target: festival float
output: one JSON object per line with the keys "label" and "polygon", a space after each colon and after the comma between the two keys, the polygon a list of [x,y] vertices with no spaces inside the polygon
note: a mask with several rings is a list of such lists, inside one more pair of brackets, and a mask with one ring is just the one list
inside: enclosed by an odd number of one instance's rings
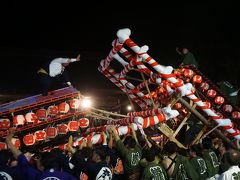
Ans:
{"label": "festival float", "polygon": [[[101,60],[98,68],[99,72],[124,92],[132,106],[133,110],[126,114],[122,114],[92,107],[87,108],[82,106],[83,101],[87,98],[76,89],[72,87],[67,87],[53,91],[49,96],[45,97],[38,95],[0,105],[0,149],[7,149],[5,138],[10,128],[15,127],[15,139],[14,144],[19,148],[28,150],[32,149],[47,150],[57,147],[65,150],[68,149],[68,139],[70,135],[74,137],[73,146],[79,146],[83,141],[87,141],[93,144],[100,144],[103,138],[101,134],[102,130],[107,132],[109,125],[115,125],[120,136],[131,133],[130,123],[139,135],[145,135],[145,133],[162,146],[169,140],[174,141],[180,147],[187,148],[189,144],[199,143],[203,137],[209,136],[220,138],[234,146],[233,142],[240,139],[239,123],[240,115],[239,109],[229,101],[217,86],[196,68],[191,65],[181,66],[175,69],[171,66],[161,64],[147,53],[149,49],[148,45],[139,46],[130,38],[131,30],[126,28],[118,30],[116,39],[112,43],[112,48],[106,58]],[[191,131],[190,141],[183,140],[190,130],[197,126],[198,130]]]}

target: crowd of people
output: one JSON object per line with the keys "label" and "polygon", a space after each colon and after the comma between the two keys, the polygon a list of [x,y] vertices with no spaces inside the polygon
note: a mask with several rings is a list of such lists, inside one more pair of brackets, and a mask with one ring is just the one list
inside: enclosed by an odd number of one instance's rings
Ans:
{"label": "crowd of people", "polygon": [[232,146],[218,139],[214,142],[212,138],[206,137],[198,144],[189,145],[188,149],[180,148],[173,142],[169,140],[162,147],[145,134],[141,134],[139,131],[135,132],[132,124],[131,127],[131,134],[120,137],[115,126],[111,126],[106,132],[102,132],[103,142],[99,145],[94,145],[90,142],[84,141],[78,146],[72,146],[73,136],[69,136],[68,149],[65,151],[55,148],[48,152],[41,152],[37,150],[34,152],[23,153],[13,145],[12,140],[15,132],[11,130],[5,139],[9,149],[0,151],[0,179],[21,179],[28,180],[40,179],[45,180],[56,179],[66,180],[70,179],[91,180],[100,180],[123,179],[136,180],[140,179],[145,180],[152,179],[161,180],[174,179],[172,180],[190,179],[194,180],[203,179],[220,179],[218,180],[240,179],[240,170],[239,166],[240,160],[240,153],[237,149],[233,149]]}

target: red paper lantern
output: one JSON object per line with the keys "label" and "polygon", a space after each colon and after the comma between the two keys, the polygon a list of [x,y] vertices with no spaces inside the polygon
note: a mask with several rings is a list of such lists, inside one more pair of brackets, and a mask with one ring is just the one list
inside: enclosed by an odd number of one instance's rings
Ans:
{"label": "red paper lantern", "polygon": [[29,146],[34,144],[35,142],[35,136],[32,134],[27,134],[29,135],[25,135],[23,138],[23,141],[26,146]]}
{"label": "red paper lantern", "polygon": [[232,117],[235,119],[240,119],[240,112],[239,111],[235,111],[232,113]]}
{"label": "red paper lantern", "polygon": [[201,83],[200,87],[203,92],[207,91],[209,88],[209,84],[205,82]]}
{"label": "red paper lantern", "polygon": [[223,109],[224,111],[229,113],[232,112],[233,108],[232,105],[228,104],[227,104],[223,106]]}
{"label": "red paper lantern", "polygon": [[46,130],[46,136],[49,138],[55,138],[57,135],[57,128],[53,127],[50,127],[46,128],[45,132]]}
{"label": "red paper lantern", "polygon": [[69,121],[68,126],[69,131],[78,131],[79,127],[79,125],[78,121],[74,120],[73,121]]}
{"label": "red paper lantern", "polygon": [[35,113],[31,112],[27,113],[25,116],[25,120],[26,118],[27,123],[33,123],[37,122],[37,115]]}
{"label": "red paper lantern", "polygon": [[208,109],[211,108],[211,103],[207,101],[204,102],[206,108]]}
{"label": "red paper lantern", "polygon": [[185,69],[184,72],[184,76],[187,77],[191,78],[193,75],[193,71],[190,69]]}
{"label": "red paper lantern", "polygon": [[46,132],[43,130],[38,130],[40,131],[36,131],[34,135],[35,135],[35,139],[38,141],[42,141],[46,139]]}
{"label": "red paper lantern", "polygon": [[52,105],[48,107],[47,112],[49,116],[53,117],[57,115],[59,111],[58,110],[58,106]]}
{"label": "red paper lantern", "polygon": [[79,127],[82,128],[87,128],[89,125],[89,119],[85,118],[81,118],[79,121]]}
{"label": "red paper lantern", "polygon": [[212,89],[211,89],[207,91],[207,95],[208,97],[212,97],[212,98],[216,96],[216,91]]}
{"label": "red paper lantern", "polygon": [[202,81],[202,76],[198,75],[195,75],[193,78],[193,82],[196,83],[200,84]]}
{"label": "red paper lantern", "polygon": [[47,117],[47,110],[43,108],[39,109],[36,111],[36,116],[37,116],[39,120],[45,120]]}
{"label": "red paper lantern", "polygon": [[70,100],[70,104],[69,102],[71,108],[74,109],[78,109],[79,108],[81,103],[80,104],[80,100],[75,98],[75,99]]}
{"label": "red paper lantern", "polygon": [[177,82],[175,84],[176,87],[179,87],[184,85],[184,83],[182,79],[177,79]]}
{"label": "red paper lantern", "polygon": [[7,119],[0,119],[0,130],[5,130],[9,128],[10,126],[10,120],[6,118]]}
{"label": "red paper lantern", "polygon": [[24,125],[26,121],[23,115],[16,115],[15,117],[14,115],[13,122],[14,127],[15,126]]}
{"label": "red paper lantern", "polygon": [[68,113],[68,112],[70,109],[70,107],[68,103],[64,102],[63,102],[59,104],[58,109],[60,113]]}
{"label": "red paper lantern", "polygon": [[216,104],[220,105],[224,103],[224,98],[220,96],[217,96],[214,101],[215,101]]}
{"label": "red paper lantern", "polygon": [[4,142],[0,142],[0,150],[4,150],[7,149],[7,144]]}
{"label": "red paper lantern", "polygon": [[57,126],[58,134],[66,134],[68,131],[68,126],[65,124],[60,124],[58,125]]}
{"label": "red paper lantern", "polygon": [[16,138],[12,138],[12,140],[11,141],[16,148],[19,149],[21,145],[20,139]]}

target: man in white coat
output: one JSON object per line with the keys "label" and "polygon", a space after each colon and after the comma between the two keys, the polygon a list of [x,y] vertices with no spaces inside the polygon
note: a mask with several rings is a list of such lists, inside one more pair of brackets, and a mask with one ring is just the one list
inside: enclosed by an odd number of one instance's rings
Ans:
{"label": "man in white coat", "polygon": [[57,81],[67,86],[71,86],[72,85],[68,76],[66,72],[65,73],[65,68],[72,62],[80,61],[80,54],[75,58],[56,58],[49,62],[44,65],[37,71],[41,87],[41,92],[43,96],[47,96],[50,89],[52,85],[55,81]]}

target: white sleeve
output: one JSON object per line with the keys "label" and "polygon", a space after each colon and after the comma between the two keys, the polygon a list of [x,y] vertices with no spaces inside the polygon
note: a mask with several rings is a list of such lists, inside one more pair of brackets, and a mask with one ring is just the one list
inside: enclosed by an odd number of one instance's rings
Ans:
{"label": "white sleeve", "polygon": [[49,66],[49,75],[52,77],[54,77],[60,74],[61,74],[64,69],[65,68],[61,65],[65,63],[75,62],[77,60],[74,58],[57,58],[53,60],[52,61]]}
{"label": "white sleeve", "polygon": [[56,58],[50,63],[61,63],[59,64],[67,63],[71,62],[71,59],[69,58]]}
{"label": "white sleeve", "polygon": [[75,62],[76,60],[76,58],[70,58],[70,62]]}
{"label": "white sleeve", "polygon": [[49,75],[52,77],[54,77],[62,73],[63,67],[61,63],[51,62],[49,66]]}

